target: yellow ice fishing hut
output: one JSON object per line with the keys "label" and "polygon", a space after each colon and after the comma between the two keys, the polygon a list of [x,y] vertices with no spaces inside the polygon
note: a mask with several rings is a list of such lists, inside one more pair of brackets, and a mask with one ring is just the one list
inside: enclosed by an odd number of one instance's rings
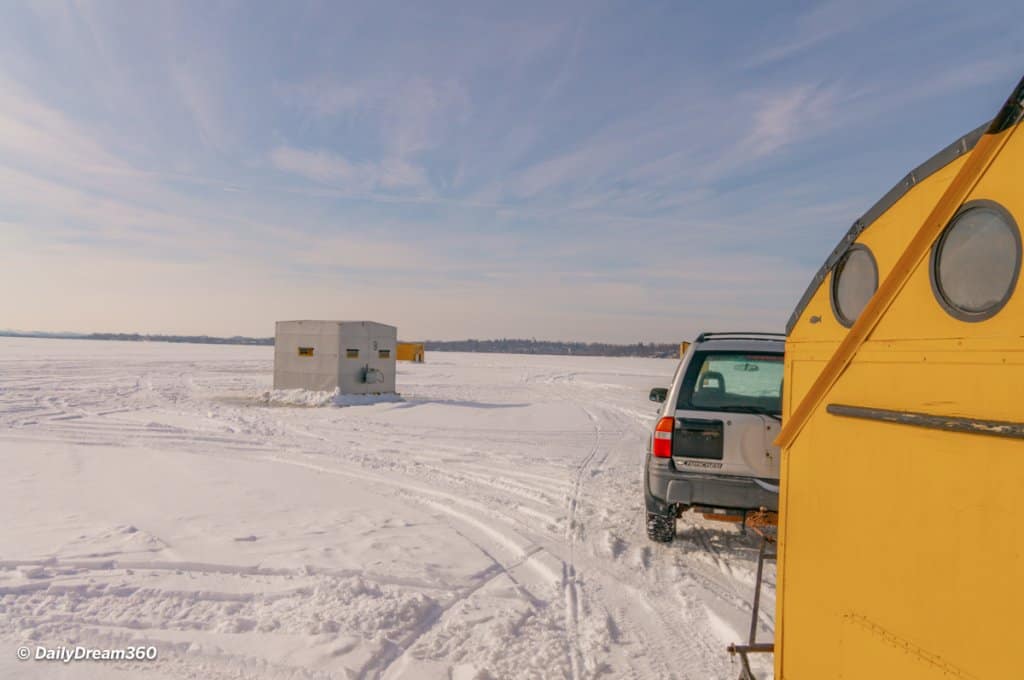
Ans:
{"label": "yellow ice fishing hut", "polygon": [[789,322],[785,362],[784,427],[777,442],[782,446],[775,677],[785,680],[876,679],[1024,678],[1018,647],[1024,627],[1024,291],[1020,281],[1024,211],[1024,79],[994,120],[951,144],[909,174],[854,225],[817,274]]}
{"label": "yellow ice fishing hut", "polygon": [[397,343],[396,359],[402,361],[408,361],[420,363],[424,362],[425,349],[423,343],[401,342]]}

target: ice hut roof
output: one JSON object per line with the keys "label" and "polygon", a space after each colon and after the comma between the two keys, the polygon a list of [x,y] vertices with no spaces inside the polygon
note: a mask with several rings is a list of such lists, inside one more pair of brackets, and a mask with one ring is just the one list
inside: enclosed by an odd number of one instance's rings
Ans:
{"label": "ice hut roof", "polygon": [[859,236],[866,229],[916,185],[961,156],[972,150],[991,123],[991,120],[981,125],[944,148],[923,163],[912,170],[859,218],[852,225],[815,275],[787,322],[786,332],[787,336],[791,331],[814,295],[829,273],[843,257]]}

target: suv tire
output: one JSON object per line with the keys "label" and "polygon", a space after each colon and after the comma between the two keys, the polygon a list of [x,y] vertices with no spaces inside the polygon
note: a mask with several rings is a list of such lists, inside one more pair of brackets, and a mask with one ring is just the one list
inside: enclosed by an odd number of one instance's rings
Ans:
{"label": "suv tire", "polygon": [[665,515],[653,513],[647,513],[647,518],[646,525],[648,538],[652,541],[665,544],[669,544],[674,540],[676,532],[676,518],[675,514]]}

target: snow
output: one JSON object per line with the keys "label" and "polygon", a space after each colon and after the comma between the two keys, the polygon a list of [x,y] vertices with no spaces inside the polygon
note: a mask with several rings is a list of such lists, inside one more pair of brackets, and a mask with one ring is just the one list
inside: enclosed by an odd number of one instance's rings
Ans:
{"label": "snow", "polygon": [[[0,677],[57,678],[611,678],[734,678],[740,669],[724,648],[747,635],[758,543],[732,526],[685,514],[672,546],[650,544],[644,534],[640,483],[645,444],[656,411],[647,390],[668,383],[676,365],[672,360],[431,353],[426,364],[399,364],[398,396],[350,401],[329,393],[272,392],[272,348],[0,338],[0,615]],[[160,651],[157,662],[71,662],[16,661],[14,651],[21,645],[112,647],[153,643]],[[767,565],[760,640],[771,639],[775,570]],[[771,676],[768,660],[758,660],[761,677]]]}
{"label": "snow", "polygon": [[403,401],[399,395],[391,393],[384,393],[376,395],[365,395],[341,394],[340,388],[333,391],[319,391],[300,389],[293,389],[285,390],[277,389],[264,392],[260,397],[261,403],[268,405],[318,407],[331,405],[336,406],[346,406],[369,405],[380,403],[391,403]]}

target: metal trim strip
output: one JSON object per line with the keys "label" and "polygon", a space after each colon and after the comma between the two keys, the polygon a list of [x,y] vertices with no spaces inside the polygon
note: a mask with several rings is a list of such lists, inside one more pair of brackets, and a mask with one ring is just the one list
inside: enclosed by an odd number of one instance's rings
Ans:
{"label": "metal trim strip", "polygon": [[943,431],[994,436],[1007,438],[1024,439],[1024,423],[1008,421],[989,420],[940,415],[837,404],[828,404],[826,411],[833,415],[921,427]]}

